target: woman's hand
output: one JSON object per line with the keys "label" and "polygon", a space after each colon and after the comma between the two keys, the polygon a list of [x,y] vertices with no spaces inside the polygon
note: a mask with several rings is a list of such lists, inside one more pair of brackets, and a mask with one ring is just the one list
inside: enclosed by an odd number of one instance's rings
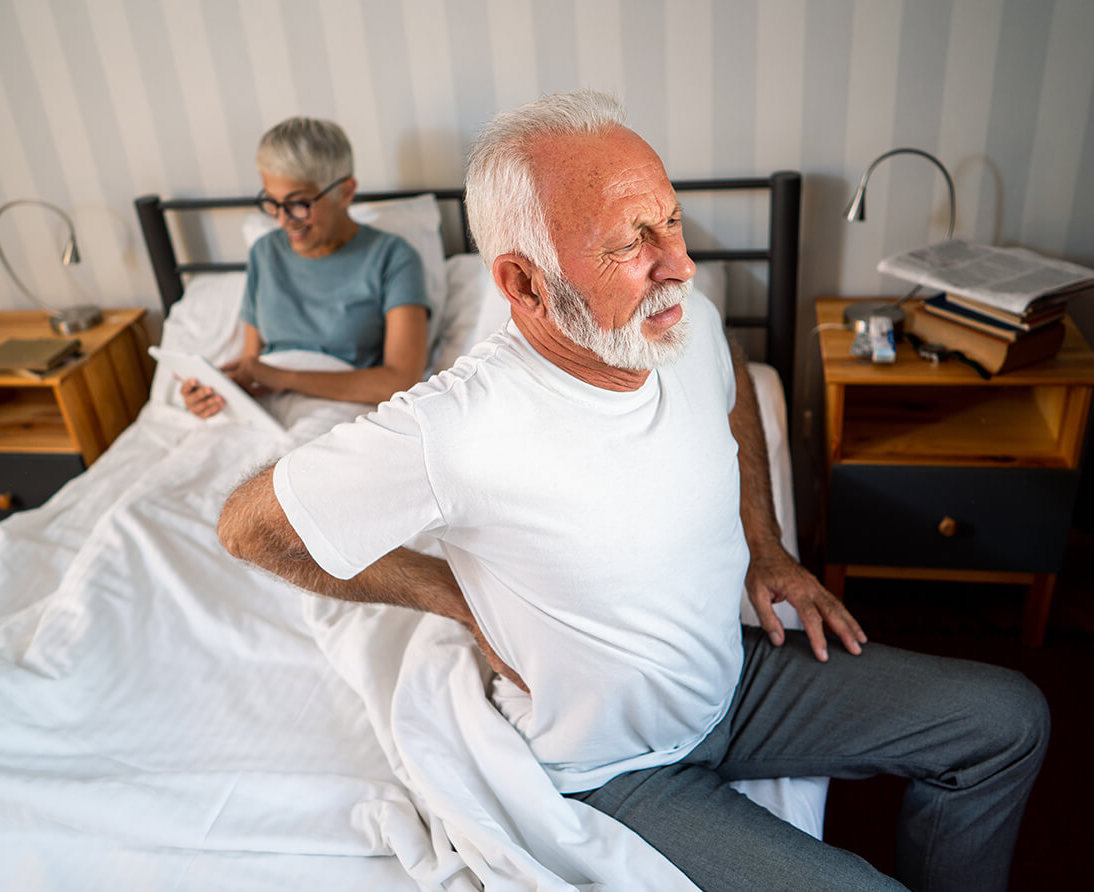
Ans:
{"label": "woman's hand", "polygon": [[216,414],[224,408],[225,404],[224,398],[210,387],[203,385],[196,379],[192,378],[183,381],[181,385],[181,393],[186,408],[193,414],[201,418],[208,418]]}
{"label": "woman's hand", "polygon": [[[286,389],[285,374],[282,370],[264,364],[254,355],[244,354],[237,359],[222,366],[220,369],[252,396],[257,397],[267,392],[279,392]],[[191,378],[182,382],[181,389],[184,404],[191,413],[202,418],[209,418],[221,411],[226,405],[224,398],[212,388],[202,384],[197,379]]]}
{"label": "woman's hand", "polygon": [[267,392],[280,392],[286,389],[283,371],[263,363],[255,356],[244,356],[223,366],[221,370],[253,396],[259,396]]}

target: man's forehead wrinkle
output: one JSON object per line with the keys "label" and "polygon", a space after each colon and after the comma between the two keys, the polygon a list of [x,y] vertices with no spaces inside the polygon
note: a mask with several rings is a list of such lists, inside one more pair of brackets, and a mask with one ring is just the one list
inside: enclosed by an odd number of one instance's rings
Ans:
{"label": "man's forehead wrinkle", "polygon": [[[672,216],[677,205],[676,195],[659,158],[647,144],[630,131],[623,129],[600,137],[582,135],[545,138],[530,148],[534,172],[549,230],[557,238],[565,231],[567,239],[589,251],[601,250],[606,226],[614,230],[620,225],[635,227],[655,225]],[[580,225],[579,220],[592,220],[587,215],[599,217],[599,223]]]}
{"label": "man's forehead wrinkle", "polygon": [[666,210],[670,212],[677,206],[676,195],[657,165],[643,164],[624,168],[608,166],[604,168],[586,165],[583,174],[576,172],[570,181],[575,189],[579,189],[600,206],[604,207],[623,202],[633,206],[633,213],[643,216],[651,210],[661,213]]}

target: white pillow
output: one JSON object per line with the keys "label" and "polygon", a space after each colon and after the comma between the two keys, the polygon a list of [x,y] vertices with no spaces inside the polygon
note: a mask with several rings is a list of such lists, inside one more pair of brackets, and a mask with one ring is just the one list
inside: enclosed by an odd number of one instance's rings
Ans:
{"label": "white pillow", "polygon": [[486,269],[480,258],[478,263],[480,279],[478,279],[482,293],[480,309],[471,337],[472,345],[486,338],[508,322],[511,317],[511,308],[508,300],[497,287],[490,271]]}
{"label": "white pillow", "polygon": [[490,334],[509,317],[509,303],[500,295],[479,254],[455,254],[446,261],[448,292],[442,336],[433,366],[434,372],[450,368],[458,357],[468,352],[470,348]]}
{"label": "white pillow", "polygon": [[[429,193],[409,198],[352,204],[348,213],[354,221],[403,237],[420,255],[425,270],[426,296],[430,309],[429,342],[432,353],[440,333],[446,295],[445,257],[440,229],[441,215],[435,196]],[[241,229],[248,251],[257,239],[277,228],[277,220],[267,215],[256,212],[246,216]]]}
{"label": "white pillow", "polygon": [[245,272],[203,273],[192,276],[186,284],[183,296],[171,308],[164,322],[161,344],[164,348],[200,354],[217,366],[237,358],[241,354],[243,343],[243,331],[239,316],[243,298],[245,282]]}

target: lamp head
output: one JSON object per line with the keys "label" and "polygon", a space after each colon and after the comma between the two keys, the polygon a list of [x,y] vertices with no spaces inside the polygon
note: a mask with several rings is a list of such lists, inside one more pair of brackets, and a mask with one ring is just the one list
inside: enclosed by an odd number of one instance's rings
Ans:
{"label": "lamp head", "polygon": [[875,169],[884,160],[898,154],[910,154],[922,157],[934,164],[944,177],[948,191],[949,203],[949,221],[946,239],[952,239],[954,230],[956,202],[953,181],[947,169],[935,156],[918,148],[908,147],[900,147],[888,151],[874,159],[863,174],[856,192],[843,214],[848,222],[860,222],[865,220],[865,193],[868,180]]}
{"label": "lamp head", "polygon": [[68,266],[79,263],[81,259],[74,233],[69,238],[64,247],[61,258],[62,265]]}
{"label": "lamp head", "polygon": [[866,192],[864,183],[861,183],[857,190],[844,212],[845,219],[849,222],[862,222],[866,220],[865,207],[865,196]]}

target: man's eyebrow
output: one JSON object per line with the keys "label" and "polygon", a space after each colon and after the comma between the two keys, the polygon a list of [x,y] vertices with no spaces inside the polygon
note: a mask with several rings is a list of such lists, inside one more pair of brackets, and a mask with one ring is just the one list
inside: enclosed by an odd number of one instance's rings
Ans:
{"label": "man's eyebrow", "polygon": [[[676,217],[682,216],[683,212],[683,208],[681,204],[677,202],[666,219],[670,220]],[[651,225],[644,220],[639,218],[636,218],[631,221],[631,226],[636,229],[641,229],[646,228]]]}

